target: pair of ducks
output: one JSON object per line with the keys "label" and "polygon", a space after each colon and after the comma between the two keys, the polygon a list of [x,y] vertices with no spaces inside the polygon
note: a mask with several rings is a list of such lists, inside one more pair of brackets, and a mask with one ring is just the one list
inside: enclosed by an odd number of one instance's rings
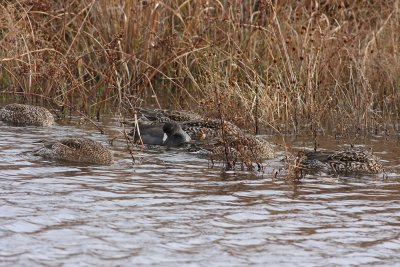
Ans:
{"label": "pair of ducks", "polygon": [[[42,157],[75,162],[99,164],[104,165],[109,165],[113,163],[113,156],[110,150],[109,150],[100,143],[87,138],[66,138],[61,140],[52,142],[44,142],[43,147],[34,152],[34,154]],[[54,117],[49,110],[43,107],[15,103],[7,105],[0,110],[0,120],[15,125],[26,126],[30,125],[35,126],[52,126],[55,122]]]}
{"label": "pair of ducks", "polygon": [[[244,160],[257,160],[273,158],[274,152],[270,144],[263,139],[250,135],[246,135],[234,124],[217,120],[203,120],[200,115],[191,112],[166,110],[154,110],[138,109],[144,119],[150,121],[165,122],[164,125],[140,124],[139,129],[142,143],[161,145],[178,146],[188,142],[192,139],[199,140],[209,137],[226,136],[223,140],[214,141],[208,146],[204,146],[212,155],[229,154],[233,157],[240,157]],[[320,171],[331,173],[380,173],[383,168],[378,158],[369,151],[357,148],[350,148],[338,151],[321,151],[299,152],[295,166],[306,173]],[[38,149],[35,154],[43,157],[69,161],[109,165],[113,163],[113,155],[107,148],[100,143],[86,138],[67,138],[52,142],[45,142],[42,148]],[[49,126],[54,125],[54,117],[46,108],[36,106],[19,104],[10,104],[0,109],[0,120],[8,123],[20,125]],[[139,139],[139,134],[133,130],[131,133],[136,141]],[[227,154],[227,150],[232,151]]]}

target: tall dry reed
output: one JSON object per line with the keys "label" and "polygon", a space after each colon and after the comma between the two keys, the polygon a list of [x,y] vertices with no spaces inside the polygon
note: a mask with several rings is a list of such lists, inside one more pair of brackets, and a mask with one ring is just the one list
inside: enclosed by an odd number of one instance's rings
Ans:
{"label": "tall dry reed", "polygon": [[307,129],[315,131],[328,126],[339,133],[363,130],[399,130],[400,80],[400,0],[366,1],[328,0],[324,1],[266,0],[228,1],[194,1],[172,0],[163,1],[97,0],[56,1],[50,0],[2,1],[0,9],[0,89],[3,96],[20,95],[32,101],[45,100],[53,105],[69,107],[86,112],[100,112],[111,107],[122,107],[128,111],[135,105],[150,105],[171,108],[188,108],[213,117],[222,117],[255,130],[272,129],[278,132],[292,132]]}

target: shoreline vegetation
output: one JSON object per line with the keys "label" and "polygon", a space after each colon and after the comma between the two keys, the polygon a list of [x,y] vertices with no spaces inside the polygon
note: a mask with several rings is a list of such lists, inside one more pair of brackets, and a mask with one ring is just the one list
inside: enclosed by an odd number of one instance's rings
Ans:
{"label": "shoreline vegetation", "polygon": [[0,5],[0,95],[2,99],[18,98],[19,102],[48,105],[66,112],[72,110],[87,114],[100,116],[109,110],[117,110],[129,117],[138,106],[191,110],[207,117],[225,119],[253,132],[294,133],[308,129],[315,134],[322,129],[330,129],[337,135],[363,131],[370,132],[399,133],[400,123],[400,0],[372,1],[349,1],[337,0],[315,1],[273,1],[259,0],[237,1],[192,1],[170,0],[165,1],[97,0],[56,1],[52,0],[21,0],[17,1],[3,1]]}

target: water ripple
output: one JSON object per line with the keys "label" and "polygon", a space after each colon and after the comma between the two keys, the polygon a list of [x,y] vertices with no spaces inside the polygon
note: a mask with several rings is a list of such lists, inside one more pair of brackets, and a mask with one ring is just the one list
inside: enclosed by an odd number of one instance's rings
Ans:
{"label": "water ripple", "polygon": [[[271,173],[225,172],[218,168],[208,169],[208,161],[176,149],[158,148],[135,152],[138,163],[133,165],[123,146],[114,146],[116,162],[110,166],[91,166],[58,162],[35,157],[29,152],[38,147],[37,141],[44,137],[55,138],[72,135],[88,136],[106,144],[106,138],[96,133],[95,129],[84,127],[58,126],[47,128],[27,127],[11,127],[0,123],[2,138],[0,142],[0,266],[224,266],[391,266],[400,261],[400,186],[396,172],[399,167],[398,150],[384,144],[386,164],[392,164],[388,179],[373,177],[309,177],[297,183],[275,178]],[[274,161],[271,166],[276,167],[280,162]]]}

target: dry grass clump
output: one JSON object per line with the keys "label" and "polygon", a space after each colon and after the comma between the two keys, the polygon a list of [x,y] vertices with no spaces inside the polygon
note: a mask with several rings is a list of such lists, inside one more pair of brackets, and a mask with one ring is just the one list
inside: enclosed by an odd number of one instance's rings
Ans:
{"label": "dry grass clump", "polygon": [[98,112],[107,107],[122,107],[130,109],[139,105],[154,105],[166,108],[189,108],[209,116],[233,121],[256,131],[267,128],[282,132],[291,132],[306,129],[314,130],[331,125],[336,132],[354,131],[359,129],[388,130],[398,127],[400,95],[400,0],[370,1],[365,0],[357,1],[331,0],[319,1],[274,1],[270,0],[224,1],[191,1],[175,0],[159,1],[97,0],[57,1],[21,0],[2,2],[0,9],[0,87],[3,93],[22,94],[28,97],[38,96],[60,106],[68,106],[88,112]]}

